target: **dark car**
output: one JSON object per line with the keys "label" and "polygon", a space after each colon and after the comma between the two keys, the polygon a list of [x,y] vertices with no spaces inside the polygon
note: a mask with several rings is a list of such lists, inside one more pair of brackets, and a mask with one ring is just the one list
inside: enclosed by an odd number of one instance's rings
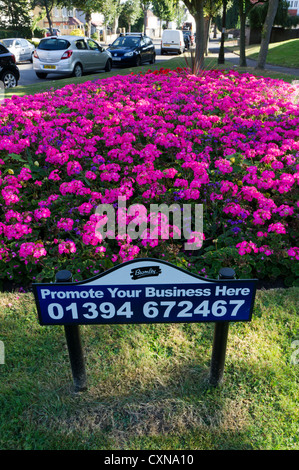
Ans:
{"label": "dark car", "polygon": [[2,81],[4,85],[4,88],[12,88],[17,86],[20,77],[20,73],[18,68],[16,65],[16,60],[14,54],[8,51],[8,49],[2,44],[0,44],[0,81]]}
{"label": "dark car", "polygon": [[134,66],[138,66],[146,62],[153,64],[155,61],[156,56],[155,47],[151,39],[145,35],[138,33],[128,33],[125,35],[121,35],[109,46],[107,50],[111,53],[112,57],[113,65],[120,66],[128,66],[132,65]]}

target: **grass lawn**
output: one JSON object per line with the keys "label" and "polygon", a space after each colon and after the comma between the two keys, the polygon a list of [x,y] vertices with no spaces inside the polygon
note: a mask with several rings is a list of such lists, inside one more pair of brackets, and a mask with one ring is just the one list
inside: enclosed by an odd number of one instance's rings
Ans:
{"label": "grass lawn", "polygon": [[[293,39],[291,40],[269,44],[269,47],[267,57],[267,63],[273,65],[283,66],[293,68],[299,68],[299,39]],[[258,57],[260,46],[259,44],[257,45],[251,45],[246,47],[246,55],[248,58],[256,60]],[[239,52],[239,47],[233,46],[235,47],[229,48],[238,54]]]}
{"label": "grass lawn", "polygon": [[5,349],[5,363],[0,365],[1,383],[0,410],[0,448],[20,450],[96,450],[214,450],[299,449],[298,423],[299,419],[299,366],[297,357],[299,330],[299,288],[258,291],[252,322],[230,324],[224,379],[221,388],[209,388],[207,380],[209,371],[214,325],[210,324],[111,325],[81,326],[88,379],[88,391],[75,395],[72,390],[72,380],[63,327],[41,327],[38,323],[32,294],[0,294],[1,339]]}

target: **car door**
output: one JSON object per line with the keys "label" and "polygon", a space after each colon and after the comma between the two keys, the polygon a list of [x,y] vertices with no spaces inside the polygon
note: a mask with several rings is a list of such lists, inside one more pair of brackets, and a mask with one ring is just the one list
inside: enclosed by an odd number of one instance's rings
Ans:
{"label": "car door", "polygon": [[15,51],[16,61],[18,62],[23,60],[23,58],[24,52],[22,52],[21,41],[18,39],[17,38],[14,42],[14,48],[16,52]]}
{"label": "car door", "polygon": [[75,42],[76,50],[76,58],[78,58],[82,64],[84,70],[88,70],[90,69],[89,56],[90,52],[87,45],[86,41],[82,38],[83,39],[79,39]]}
{"label": "car door", "polygon": [[147,50],[145,38],[142,38],[140,41],[140,47],[139,45],[141,60],[142,63],[147,61]]}
{"label": "car door", "polygon": [[106,57],[105,56],[102,52],[103,50],[95,41],[91,39],[87,39],[87,43],[89,50],[89,58],[88,58],[90,66],[90,70],[94,70],[102,68],[106,67],[105,66]]}
{"label": "car door", "polygon": [[22,39],[20,40],[21,44],[21,48],[22,60],[30,60],[31,58],[31,50],[29,46],[29,44],[26,40]]}

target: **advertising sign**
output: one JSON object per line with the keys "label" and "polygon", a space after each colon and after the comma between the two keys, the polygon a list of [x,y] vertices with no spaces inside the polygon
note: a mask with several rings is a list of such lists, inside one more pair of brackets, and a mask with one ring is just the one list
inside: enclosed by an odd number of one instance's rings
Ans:
{"label": "advertising sign", "polygon": [[40,325],[47,325],[147,323],[217,322],[228,322],[247,321],[251,320],[256,288],[256,280],[246,280],[224,279],[214,280],[201,277],[163,261],[148,258],[130,261],[117,266],[93,278],[79,282],[40,284],[33,284],[33,289],[37,306]]}

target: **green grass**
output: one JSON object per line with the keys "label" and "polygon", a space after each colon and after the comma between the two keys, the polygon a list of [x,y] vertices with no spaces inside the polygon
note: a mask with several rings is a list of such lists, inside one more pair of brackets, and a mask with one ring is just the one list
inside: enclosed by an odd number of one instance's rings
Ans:
{"label": "green grass", "polygon": [[0,450],[172,450],[299,450],[299,424],[299,367],[294,341],[299,339],[299,288],[258,292],[252,322],[230,324],[223,385],[217,389],[208,387],[208,380],[214,324],[107,325],[81,326],[89,389],[79,394],[73,393],[72,380],[63,327],[55,326],[42,327],[38,324],[36,310],[31,294],[0,294],[0,339],[5,345],[5,363],[0,365],[1,384],[0,407]]}
{"label": "green grass", "polygon": [[[299,39],[293,39],[291,40],[269,44],[269,47],[267,57],[267,62],[268,64],[291,68],[299,68]],[[246,47],[246,57],[256,60],[258,56],[260,48],[260,45],[251,45]],[[233,50],[237,55],[239,52],[239,48],[235,46],[229,49]]]}

